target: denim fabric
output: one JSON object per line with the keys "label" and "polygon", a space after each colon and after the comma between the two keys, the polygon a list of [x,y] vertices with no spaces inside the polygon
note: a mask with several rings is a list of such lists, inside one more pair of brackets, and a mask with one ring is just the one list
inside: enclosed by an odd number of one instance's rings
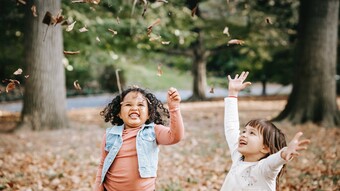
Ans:
{"label": "denim fabric", "polygon": [[[158,155],[159,149],[156,140],[156,136],[154,127],[154,123],[149,123],[151,124],[146,124],[138,131],[136,141],[137,158],[138,158],[139,173],[142,178],[156,177],[157,168],[158,164]],[[103,183],[105,176],[107,172],[114,160],[123,143],[122,134],[124,129],[124,125],[117,126],[111,127],[106,129],[106,141],[105,150],[109,152],[105,158],[103,166],[101,179],[101,183]]]}

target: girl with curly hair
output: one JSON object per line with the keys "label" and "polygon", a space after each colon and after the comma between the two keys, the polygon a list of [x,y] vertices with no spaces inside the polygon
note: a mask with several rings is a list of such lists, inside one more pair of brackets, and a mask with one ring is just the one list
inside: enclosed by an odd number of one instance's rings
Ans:
{"label": "girl with curly hair", "polygon": [[[178,143],[184,137],[184,127],[180,109],[181,96],[175,88],[170,88],[167,93],[167,99],[168,109],[164,107],[162,102],[155,97],[155,95],[141,88],[136,87],[132,87],[127,89],[113,99],[100,114],[104,118],[105,122],[110,122],[114,127],[107,128],[102,140],[101,149],[102,153],[100,162],[97,173],[94,191],[154,191],[158,162],[158,154],[159,150],[158,145],[170,145]],[[165,126],[165,117],[170,118],[169,123],[169,127]]]}

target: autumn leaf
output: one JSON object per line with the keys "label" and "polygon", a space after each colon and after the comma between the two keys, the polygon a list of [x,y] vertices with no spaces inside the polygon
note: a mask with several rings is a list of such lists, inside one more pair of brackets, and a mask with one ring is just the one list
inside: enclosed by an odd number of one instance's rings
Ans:
{"label": "autumn leaf", "polygon": [[170,41],[162,41],[161,44],[166,45],[170,44]]}
{"label": "autumn leaf", "polygon": [[268,17],[265,19],[267,24],[272,24],[272,22],[270,18]]}
{"label": "autumn leaf", "polygon": [[34,5],[32,5],[31,10],[34,17],[35,17],[39,16],[37,15],[36,6]]}
{"label": "autumn leaf", "polygon": [[66,31],[68,32],[72,31],[76,22],[75,20],[74,22],[67,26]]}
{"label": "autumn leaf", "polygon": [[79,51],[65,51],[64,49],[63,53],[66,55],[73,55],[78,54],[81,52]]}
{"label": "autumn leaf", "polygon": [[225,34],[229,37],[230,36],[229,29],[228,27],[225,27],[223,31],[223,34]]}
{"label": "autumn leaf", "polygon": [[160,63],[157,68],[157,76],[162,76],[163,72],[161,68],[162,65]]}
{"label": "autumn leaf", "polygon": [[26,1],[24,0],[17,0],[18,2],[24,5],[26,5]]}
{"label": "autumn leaf", "polygon": [[243,42],[245,41],[236,39],[232,39],[228,41],[228,45],[233,44],[242,45],[245,43]]}
{"label": "autumn leaf", "polygon": [[114,30],[109,28],[108,31],[112,33],[112,36],[114,36],[118,34],[118,32]]}
{"label": "autumn leaf", "polygon": [[198,5],[197,5],[192,9],[191,14],[191,16],[194,17],[198,8]]}
{"label": "autumn leaf", "polygon": [[161,39],[161,36],[159,35],[154,35],[156,36],[151,36],[149,39],[149,41],[152,41],[150,42],[155,41]]}
{"label": "autumn leaf", "polygon": [[23,76],[27,79],[28,77],[29,79],[29,75],[28,75]]}
{"label": "autumn leaf", "polygon": [[72,3],[90,3],[98,5],[100,2],[100,0],[72,0]]}
{"label": "autumn leaf", "polygon": [[79,31],[80,32],[87,32],[88,30],[85,25],[84,27],[80,28]]}
{"label": "autumn leaf", "polygon": [[21,68],[17,69],[13,74],[15,75],[19,75],[22,74],[23,70]]}
{"label": "autumn leaf", "polygon": [[101,41],[99,37],[97,35],[96,40],[98,42],[100,42]]}
{"label": "autumn leaf", "polygon": [[75,80],[73,84],[76,90],[79,90],[77,91],[81,90],[81,88],[78,82],[78,80]]}
{"label": "autumn leaf", "polygon": [[212,86],[209,92],[213,94],[214,92],[214,86]]}
{"label": "autumn leaf", "polygon": [[169,3],[168,2],[167,0],[157,0],[157,2]]}
{"label": "autumn leaf", "polygon": [[16,85],[20,85],[20,82],[17,80],[15,80],[9,79],[9,82],[6,87],[6,91],[7,93],[12,90],[16,88]]}
{"label": "autumn leaf", "polygon": [[156,21],[155,21],[150,25],[148,26],[147,31],[147,35],[149,36],[151,34],[152,30],[153,27],[157,25],[161,22],[161,19],[159,18],[157,18]]}

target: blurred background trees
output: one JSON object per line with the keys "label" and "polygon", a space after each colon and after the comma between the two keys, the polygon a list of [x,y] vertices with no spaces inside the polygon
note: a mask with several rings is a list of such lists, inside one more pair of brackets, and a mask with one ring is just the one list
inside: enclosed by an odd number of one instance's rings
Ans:
{"label": "blurred background trees", "polygon": [[[115,73],[117,69],[121,69],[120,76],[122,87],[134,84],[146,87],[152,90],[164,90],[171,86],[175,86],[179,89],[191,89],[193,93],[190,100],[204,100],[208,89],[212,87],[226,87],[226,74],[234,74],[244,70],[252,71],[249,80],[253,82],[261,82],[263,86],[262,94],[266,96],[266,84],[274,82],[285,85],[293,84],[294,65],[299,64],[296,46],[298,37],[297,32],[300,2],[287,0],[260,0],[252,1],[200,0],[144,1],[102,0],[97,3],[75,3],[71,1],[61,1],[62,14],[65,18],[61,24],[63,32],[63,45],[65,51],[79,51],[79,54],[65,55],[61,62],[64,67],[66,79],[65,85],[68,96],[72,95],[87,94],[118,91]],[[22,76],[14,76],[13,72],[18,68],[25,68],[23,39],[28,35],[24,33],[25,20],[24,9],[28,6],[25,0],[0,1],[0,26],[4,35],[0,36],[2,52],[0,54],[0,79],[18,79],[25,86],[25,81]],[[17,89],[7,93],[0,93],[0,99],[7,100],[15,95],[21,96]],[[72,84],[77,80],[82,87],[82,91],[77,91]],[[232,39],[242,40],[243,44],[227,44]],[[5,81],[0,88],[4,92],[7,81]],[[331,19],[332,24],[337,25],[337,19]],[[321,2],[322,6],[332,1]],[[313,38],[305,41],[314,41]],[[325,23],[325,28],[330,25]],[[334,95],[331,101],[334,103]],[[337,82],[334,78],[332,83]],[[72,23],[75,25],[70,29]],[[336,46],[340,45],[338,40]]]}

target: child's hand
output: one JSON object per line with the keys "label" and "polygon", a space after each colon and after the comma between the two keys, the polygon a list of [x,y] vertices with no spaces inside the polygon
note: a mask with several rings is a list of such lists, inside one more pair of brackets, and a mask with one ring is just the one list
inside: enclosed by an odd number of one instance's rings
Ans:
{"label": "child's hand", "polygon": [[168,92],[167,99],[169,110],[171,110],[179,108],[179,106],[181,99],[180,95],[176,88],[170,87],[172,88],[169,88]]}
{"label": "child's hand", "polygon": [[228,77],[229,84],[228,91],[228,95],[231,96],[238,96],[238,92],[242,90],[248,86],[251,85],[251,82],[244,82],[244,81],[247,77],[249,73],[250,72],[245,72],[243,71],[239,76],[237,73],[234,79],[232,79],[229,74]]}
{"label": "child's hand", "polygon": [[310,142],[310,140],[306,139],[299,141],[299,139],[303,134],[302,132],[298,132],[294,137],[290,143],[288,145],[286,149],[281,152],[281,157],[285,160],[287,161],[291,159],[295,156],[299,156],[300,154],[298,151],[306,150],[307,148],[307,146]]}

